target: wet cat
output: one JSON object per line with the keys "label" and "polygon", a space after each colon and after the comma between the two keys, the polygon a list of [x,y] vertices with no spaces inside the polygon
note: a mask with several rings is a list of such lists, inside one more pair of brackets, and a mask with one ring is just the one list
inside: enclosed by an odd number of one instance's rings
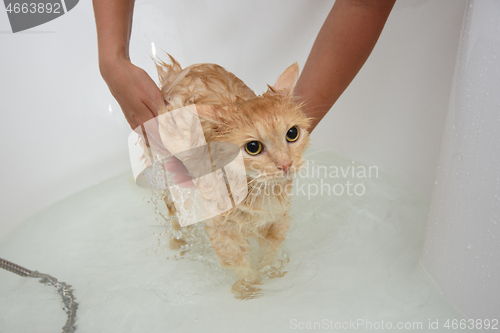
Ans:
{"label": "wet cat", "polygon": [[[289,206],[293,176],[304,164],[303,154],[310,141],[307,129],[310,121],[301,110],[301,106],[295,102],[292,92],[300,69],[296,63],[287,68],[273,86],[269,86],[265,93],[258,96],[237,77],[220,66],[213,64],[196,64],[182,69],[178,62],[171,57],[171,63],[159,62],[157,67],[166,108],[161,113],[167,112],[192,104],[196,104],[206,141],[230,142],[240,146],[245,165],[248,188],[248,194],[244,200],[234,208],[205,222],[206,230],[212,246],[223,266],[231,268],[237,275],[238,281],[231,287],[237,298],[245,299],[255,297],[260,289],[256,286],[260,280],[259,269],[273,263],[278,250],[285,239],[290,226]],[[250,255],[252,248],[247,240],[252,237],[257,237],[261,255],[258,264],[253,264]],[[180,248],[186,242],[182,239],[172,238],[170,242],[171,248]],[[165,201],[171,213],[175,213],[175,207],[167,196]],[[173,229],[180,228],[174,220]]]}

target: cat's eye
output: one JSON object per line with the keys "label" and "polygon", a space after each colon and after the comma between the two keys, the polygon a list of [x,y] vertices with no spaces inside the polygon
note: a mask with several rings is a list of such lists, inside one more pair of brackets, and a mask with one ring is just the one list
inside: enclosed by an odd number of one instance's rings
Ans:
{"label": "cat's eye", "polygon": [[253,141],[249,142],[245,145],[245,149],[247,153],[253,156],[259,154],[262,150],[262,144],[258,141]]}
{"label": "cat's eye", "polygon": [[288,130],[286,134],[286,139],[288,142],[292,142],[296,141],[299,137],[299,130],[297,126],[294,126]]}

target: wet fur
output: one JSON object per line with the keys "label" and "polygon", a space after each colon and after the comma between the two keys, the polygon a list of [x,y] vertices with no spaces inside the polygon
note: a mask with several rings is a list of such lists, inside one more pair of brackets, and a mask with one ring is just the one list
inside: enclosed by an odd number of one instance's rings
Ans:
{"label": "wet fur", "polygon": [[[300,106],[294,102],[292,92],[298,73],[298,64],[292,64],[264,94],[258,96],[237,77],[220,66],[213,64],[195,64],[184,69],[171,57],[171,63],[159,62],[157,66],[166,107],[161,113],[167,112],[190,104],[196,104],[207,142],[216,141],[232,142],[241,147],[246,167],[249,194],[241,203],[231,210],[206,222],[206,230],[212,245],[222,265],[230,268],[237,273],[238,280],[232,288],[238,298],[252,298],[258,293],[259,269],[267,265],[273,265],[278,250],[285,239],[290,226],[290,196],[281,190],[286,189],[291,190],[293,173],[297,172],[304,163],[302,155],[309,143],[307,128],[310,120],[302,113]],[[248,241],[249,237],[257,237],[261,254],[261,258],[257,268],[252,264],[249,253],[252,249]],[[244,150],[245,143],[255,140],[262,142],[264,146],[263,152],[255,156],[250,155]],[[293,126],[298,126],[301,134],[296,142],[286,142],[286,132]],[[179,248],[186,243],[184,239],[171,239],[171,248]],[[284,163],[291,163],[291,171],[287,174],[278,167]],[[172,213],[176,212],[173,204],[166,198],[166,203]],[[174,223],[173,228],[181,228]]]}

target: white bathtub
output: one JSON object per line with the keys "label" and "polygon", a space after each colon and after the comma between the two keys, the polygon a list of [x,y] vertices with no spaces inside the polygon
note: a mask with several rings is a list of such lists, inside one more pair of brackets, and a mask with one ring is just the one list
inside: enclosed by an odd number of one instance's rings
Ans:
{"label": "white bathtub", "polygon": [[[498,99],[499,71],[499,6],[493,1],[444,1],[400,0],[396,4],[383,33],[369,60],[351,85],[311,136],[318,148],[331,149],[355,160],[378,167],[404,181],[433,203],[423,263],[451,301],[470,318],[489,318],[500,313],[500,289],[493,283],[500,278],[499,222],[500,210],[498,200],[484,208],[490,210],[488,214],[475,214],[483,209],[479,201],[454,228],[450,221],[461,216],[449,213],[453,204],[438,204],[456,198],[449,192],[463,181],[473,188],[476,178],[467,179],[468,171],[481,178],[473,169],[462,170],[459,179],[447,179],[448,160],[459,152],[463,158],[481,148],[484,137],[478,134],[474,145],[465,153],[449,139],[456,135],[470,136],[470,126],[452,128],[453,115],[466,113],[464,103],[489,112],[500,112]],[[11,34],[6,13],[0,9],[0,103],[4,117],[1,123],[2,185],[2,219],[0,237],[5,236],[31,214],[59,200],[129,169],[127,139],[130,129],[98,72],[95,26],[90,2],[82,1],[70,12],[55,20],[22,33]],[[139,1],[136,5],[131,46],[131,59],[156,79],[154,66],[150,56],[153,42],[160,57],[162,49],[172,54],[184,65],[200,62],[214,62],[222,65],[237,75],[259,93],[295,60],[303,65],[317,32],[334,1],[317,1],[313,3],[304,1],[210,2],[202,1]],[[499,195],[498,155],[493,160],[481,191],[489,190],[485,196]],[[496,137],[491,139],[498,151],[500,133],[492,127],[488,127]],[[456,98],[467,88],[474,95],[468,99]],[[476,233],[468,227],[477,222],[485,227]],[[476,67],[466,66],[471,54],[477,58]],[[463,195],[460,202],[465,206],[475,201]],[[489,125],[500,122],[498,117],[489,120]],[[490,46],[488,51],[476,48]]]}

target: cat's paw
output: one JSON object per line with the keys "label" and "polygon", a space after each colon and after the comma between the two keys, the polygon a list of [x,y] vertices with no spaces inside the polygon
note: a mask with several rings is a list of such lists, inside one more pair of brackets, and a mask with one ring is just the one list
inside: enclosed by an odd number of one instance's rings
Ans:
{"label": "cat's paw", "polygon": [[287,273],[284,269],[285,264],[289,263],[289,259],[287,256],[265,255],[259,260],[258,269],[260,274],[269,278],[276,278],[283,277]]}
{"label": "cat's paw", "polygon": [[259,271],[262,275],[272,279],[273,278],[279,278],[284,276],[288,272],[284,271],[284,266],[268,265],[267,265],[260,268]]}
{"label": "cat's paw", "polygon": [[280,278],[286,275],[287,273],[288,272],[279,269],[276,269],[269,271],[267,274],[268,277],[272,279],[273,278]]}
{"label": "cat's paw", "polygon": [[246,280],[238,280],[232,287],[232,291],[235,295],[235,298],[242,300],[247,300],[255,298],[262,296],[261,289],[262,288],[256,287],[261,283],[255,281],[251,282]]}
{"label": "cat's paw", "polygon": [[187,243],[184,239],[180,238],[174,238],[172,237],[169,242],[169,246],[171,250],[177,250],[181,248],[183,246],[187,244]]}

